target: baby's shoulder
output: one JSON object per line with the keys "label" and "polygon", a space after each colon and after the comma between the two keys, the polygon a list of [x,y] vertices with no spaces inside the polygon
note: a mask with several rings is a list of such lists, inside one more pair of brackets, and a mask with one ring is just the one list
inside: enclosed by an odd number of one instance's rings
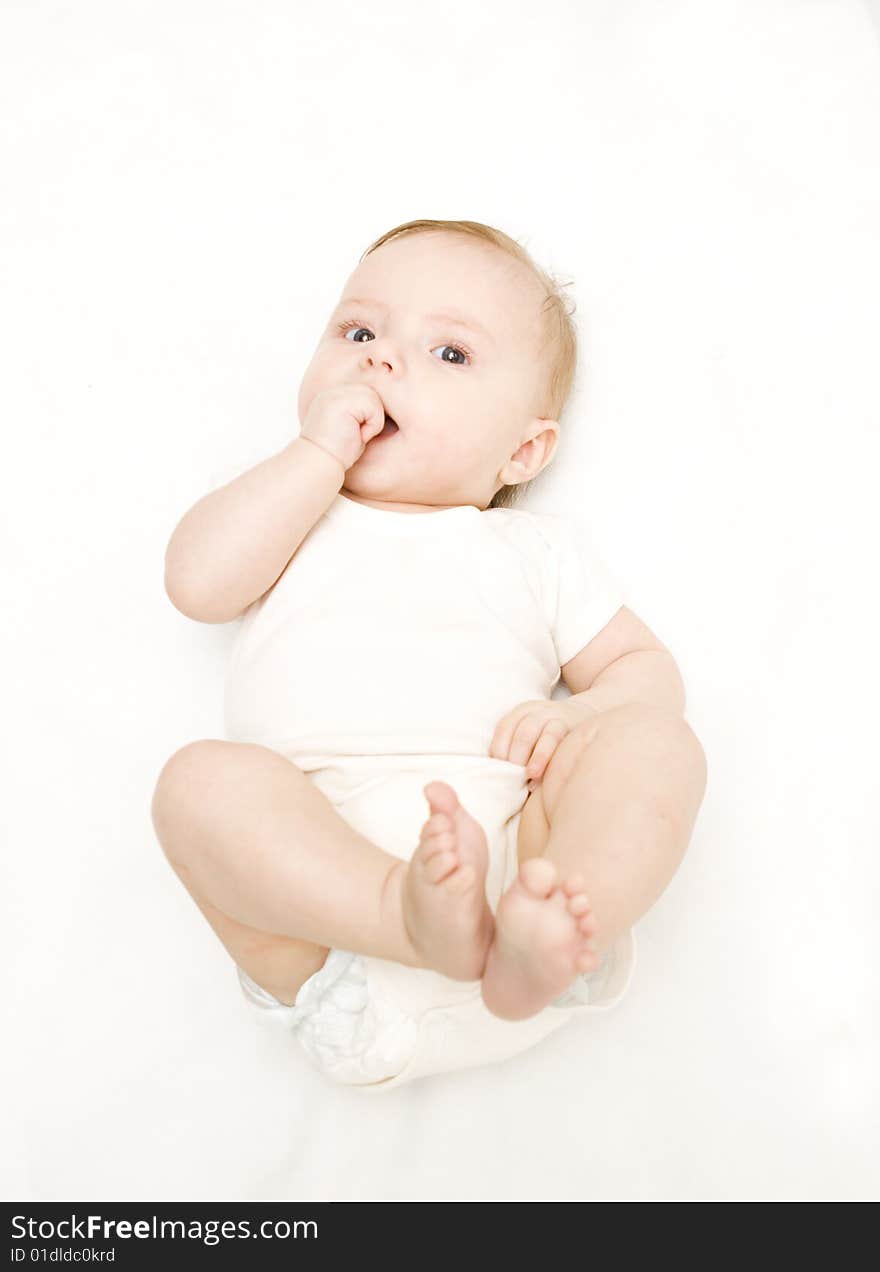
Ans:
{"label": "baby's shoulder", "polygon": [[493,508],[485,510],[483,515],[492,531],[521,551],[544,562],[558,553],[561,541],[567,533],[567,521],[558,514],[513,508]]}

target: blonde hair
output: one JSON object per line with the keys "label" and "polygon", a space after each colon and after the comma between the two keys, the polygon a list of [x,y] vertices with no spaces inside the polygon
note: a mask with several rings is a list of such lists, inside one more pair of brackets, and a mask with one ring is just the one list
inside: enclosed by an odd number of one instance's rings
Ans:
{"label": "blonde hair", "polygon": [[[571,316],[576,308],[574,304],[568,310],[561,288],[570,284],[560,284],[555,277],[536,264],[524,247],[502,231],[478,222],[462,220],[434,220],[420,219],[404,223],[385,233],[366,249],[360,261],[392,239],[421,232],[438,231],[467,235],[487,242],[507,253],[526,267],[538,281],[544,290],[544,299],[541,306],[542,334],[539,355],[546,365],[546,372],[540,383],[538,400],[534,405],[535,413],[542,418],[559,419],[571,391],[577,367],[577,332]],[[502,486],[492,498],[488,508],[511,507],[531,483],[527,482]]]}

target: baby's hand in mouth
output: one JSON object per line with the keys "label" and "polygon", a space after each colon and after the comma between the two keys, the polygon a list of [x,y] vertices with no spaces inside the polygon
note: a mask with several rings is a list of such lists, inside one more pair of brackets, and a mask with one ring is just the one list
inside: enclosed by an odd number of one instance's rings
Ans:
{"label": "baby's hand in mouth", "polygon": [[382,437],[390,436],[398,431],[398,425],[386,412],[385,419],[385,424],[381,432],[375,436]]}

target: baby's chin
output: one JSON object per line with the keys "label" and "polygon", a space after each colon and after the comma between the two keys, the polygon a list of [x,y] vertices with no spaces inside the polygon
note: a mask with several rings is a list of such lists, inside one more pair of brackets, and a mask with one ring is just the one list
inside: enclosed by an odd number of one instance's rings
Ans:
{"label": "baby's chin", "polygon": [[426,491],[424,481],[407,480],[407,476],[395,466],[393,472],[388,465],[374,464],[363,464],[363,457],[347,471],[343,490],[367,499],[406,506],[432,506],[440,501],[430,490]]}
{"label": "baby's chin", "polygon": [[407,468],[406,459],[395,446],[400,437],[399,433],[384,437],[378,436],[370,441],[355,464],[348,471],[349,479],[353,474],[363,481],[400,484],[407,482]]}

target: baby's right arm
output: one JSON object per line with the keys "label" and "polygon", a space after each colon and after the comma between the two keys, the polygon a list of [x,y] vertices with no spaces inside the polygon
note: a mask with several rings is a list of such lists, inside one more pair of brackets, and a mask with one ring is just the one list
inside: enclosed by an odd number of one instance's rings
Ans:
{"label": "baby's right arm", "polygon": [[344,383],[319,392],[310,404],[300,435],[280,452],[199,500],[179,522],[170,539],[165,555],[165,588],[174,606],[189,618],[208,623],[228,623],[273,587],[304,539],[340,491],[347,472],[384,425],[384,407],[375,389],[364,384]]}
{"label": "baby's right arm", "polygon": [[165,553],[165,590],[176,609],[201,623],[228,623],[275,584],[305,537],[337,497],[348,470],[384,425],[384,407],[378,393],[367,384],[340,384],[318,393],[310,404],[300,436],[276,454],[196,502],[175,528]]}
{"label": "baby's right arm", "polygon": [[275,584],[306,535],[339,492],[346,475],[341,461],[304,438],[296,438],[281,451],[197,501],[177,525],[165,551],[165,588],[175,608],[201,623],[228,623]]}
{"label": "baby's right arm", "polygon": [[341,461],[303,437],[298,437],[282,450],[199,500],[183,517],[172,534],[165,554],[165,589],[176,609],[194,620],[209,623],[229,623],[275,583],[310,530],[326,510],[343,484],[345,472]]}

